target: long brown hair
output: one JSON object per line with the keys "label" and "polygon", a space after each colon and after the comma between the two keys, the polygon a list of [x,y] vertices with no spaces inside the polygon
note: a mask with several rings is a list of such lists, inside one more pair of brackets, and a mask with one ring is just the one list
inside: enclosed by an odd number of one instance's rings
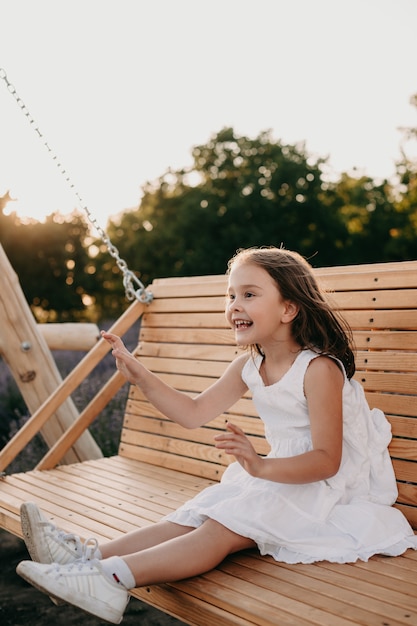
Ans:
{"label": "long brown hair", "polygon": [[[296,252],[275,247],[263,247],[238,250],[235,256],[231,258],[228,264],[228,274],[234,265],[244,263],[254,264],[266,270],[275,282],[283,299],[292,301],[299,306],[299,312],[292,322],[291,331],[294,338],[303,348],[308,348],[320,353],[332,356],[340,360],[343,364],[348,378],[352,378],[355,372],[355,361],[351,329],[343,318],[332,309],[317,281],[310,265],[301,255]],[[256,345],[250,347],[262,355],[260,346]]]}

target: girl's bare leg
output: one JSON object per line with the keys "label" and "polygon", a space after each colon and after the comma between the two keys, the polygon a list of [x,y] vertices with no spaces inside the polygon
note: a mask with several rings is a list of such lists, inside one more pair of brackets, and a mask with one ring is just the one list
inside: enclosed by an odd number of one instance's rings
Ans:
{"label": "girl's bare leg", "polygon": [[103,558],[107,558],[111,556],[122,556],[135,553],[157,545],[164,542],[195,530],[194,527],[188,527],[166,521],[162,521],[146,527],[127,533],[116,539],[104,544],[100,545],[100,550]]}
{"label": "girl's bare leg", "polygon": [[[156,535],[151,532],[147,538],[143,535],[139,541],[137,536],[135,542],[131,539],[131,552],[123,556],[135,579],[137,586],[180,580],[203,573],[212,569],[220,563],[228,554],[257,546],[251,539],[238,535],[217,522],[209,519],[196,529],[192,529],[165,522],[160,524]],[[160,541],[146,548],[146,541],[150,542],[152,534],[152,542],[158,537]],[[132,553],[133,542],[137,548],[140,544],[139,551]]]}

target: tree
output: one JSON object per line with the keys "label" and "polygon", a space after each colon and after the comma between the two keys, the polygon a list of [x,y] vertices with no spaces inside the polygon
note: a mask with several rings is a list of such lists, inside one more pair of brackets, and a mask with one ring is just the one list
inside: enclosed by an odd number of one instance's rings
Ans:
{"label": "tree", "polygon": [[402,235],[409,225],[409,215],[400,209],[396,200],[398,196],[398,189],[391,183],[386,180],[376,182],[371,178],[363,176],[356,178],[344,173],[328,192],[326,200],[341,217],[348,233],[343,246],[340,252],[339,261],[344,264],[357,263],[366,263],[403,260],[413,258],[411,247],[404,242]]}
{"label": "tree", "polygon": [[[270,131],[263,132],[253,139],[238,135],[229,127],[212,136],[206,144],[194,147],[192,166],[175,171],[169,169],[157,181],[145,183],[139,210],[126,212],[118,219],[109,221],[108,234],[121,256],[146,286],[156,277],[224,273],[228,259],[241,247],[280,245],[299,251],[316,266],[352,264],[417,258],[417,161],[403,154],[396,171],[397,181],[377,181],[365,176],[355,177],[344,173],[336,180],[328,181],[323,172],[325,160],[308,155],[304,144],[287,145],[273,139]],[[40,319],[55,320],[85,319],[94,313],[95,317],[116,318],[127,306],[120,270],[101,240],[93,242],[83,219],[77,214],[64,221],[55,214],[44,223],[21,224],[15,215],[5,216],[0,211],[0,238],[20,278],[25,293],[33,309]],[[403,129],[408,142],[416,137],[415,129]],[[11,201],[6,195],[1,202]]]}
{"label": "tree", "polygon": [[0,241],[12,265],[18,276],[24,293],[38,321],[65,321],[86,319],[87,315],[85,296],[97,291],[94,274],[88,271],[90,260],[85,242],[88,234],[88,226],[79,214],[75,213],[65,219],[58,214],[50,215],[44,223],[33,221],[23,224],[13,212],[10,216],[1,215]]}
{"label": "tree", "polygon": [[255,140],[238,136],[228,127],[212,137],[206,145],[196,146],[193,150],[194,163],[190,168],[177,171],[168,170],[157,182],[145,184],[140,210],[124,214],[118,223],[110,222],[109,234],[130,265],[140,271],[141,280],[146,283],[156,276],[195,275],[225,272],[226,261],[238,248],[263,245],[282,245],[296,249],[309,258],[317,254],[317,263],[323,265],[334,263],[347,235],[345,226],[339,215],[323,200],[325,195],[321,166],[324,160],[311,158],[306,152],[303,144],[292,146],[273,140],[269,131],[261,133]]}

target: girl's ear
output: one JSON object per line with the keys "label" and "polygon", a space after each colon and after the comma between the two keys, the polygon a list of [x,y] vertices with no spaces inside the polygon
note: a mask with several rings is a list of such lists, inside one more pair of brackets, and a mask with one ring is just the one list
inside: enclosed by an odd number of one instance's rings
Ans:
{"label": "girl's ear", "polygon": [[282,318],[282,322],[285,323],[291,323],[297,315],[299,311],[299,305],[292,301],[289,300],[285,302],[285,310]]}

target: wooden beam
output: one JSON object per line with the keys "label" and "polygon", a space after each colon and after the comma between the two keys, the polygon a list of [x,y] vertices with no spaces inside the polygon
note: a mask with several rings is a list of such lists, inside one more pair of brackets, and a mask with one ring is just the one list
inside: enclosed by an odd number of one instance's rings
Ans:
{"label": "wooden beam", "polygon": [[[40,334],[45,340],[47,345],[50,350],[59,350],[88,351],[96,344],[100,337],[100,332],[98,326],[92,323],[49,323],[45,324],[38,324],[37,329]],[[28,350],[32,347],[26,341],[21,347],[22,350]],[[1,354],[1,346],[0,348],[0,356]]]}
{"label": "wooden beam", "polygon": [[45,340],[50,350],[63,350],[86,351],[90,350],[97,342],[100,338],[100,331],[97,325],[92,323],[48,323],[36,325],[38,330]]}
{"label": "wooden beam", "polygon": [[[40,332],[20,286],[19,281],[1,245],[0,248],[0,352],[12,373],[30,413],[34,413],[63,381],[45,340]],[[63,433],[78,418],[78,412],[71,398],[67,398],[65,402],[55,411],[53,416],[41,429],[42,436],[49,447],[53,446]],[[67,453],[62,461],[69,463],[102,457],[101,450],[87,430]]]}
{"label": "wooden beam", "polygon": [[[41,431],[60,407],[65,405],[70,395],[89,374],[110,350],[110,345],[103,338],[94,346],[68,375],[48,396],[44,402],[14,436],[3,448],[0,452],[0,471],[4,470],[37,433]],[[135,300],[123,314],[116,321],[109,331],[122,336],[135,323],[147,305]],[[61,440],[59,435],[49,446],[53,447],[56,441]],[[72,420],[73,424],[79,416],[77,412],[76,418]]]}

